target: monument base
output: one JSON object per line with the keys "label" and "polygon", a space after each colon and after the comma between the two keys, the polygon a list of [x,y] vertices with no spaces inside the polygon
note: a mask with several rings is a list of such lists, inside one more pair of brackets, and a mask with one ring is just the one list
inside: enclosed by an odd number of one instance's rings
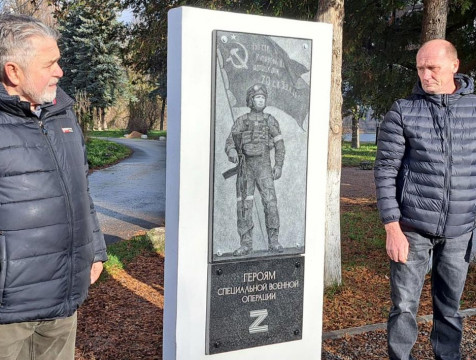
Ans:
{"label": "monument base", "polygon": [[283,342],[298,340],[302,339],[302,321],[304,278],[304,255],[288,258],[280,258],[217,264],[210,265],[210,278],[208,318],[208,346],[207,353],[211,354]]}

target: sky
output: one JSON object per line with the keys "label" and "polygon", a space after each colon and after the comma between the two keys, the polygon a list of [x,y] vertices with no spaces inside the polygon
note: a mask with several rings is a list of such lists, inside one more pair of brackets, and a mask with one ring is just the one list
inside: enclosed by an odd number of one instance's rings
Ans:
{"label": "sky", "polygon": [[128,23],[132,22],[133,18],[133,14],[131,9],[127,9],[123,11],[118,18],[118,20],[124,23]]}

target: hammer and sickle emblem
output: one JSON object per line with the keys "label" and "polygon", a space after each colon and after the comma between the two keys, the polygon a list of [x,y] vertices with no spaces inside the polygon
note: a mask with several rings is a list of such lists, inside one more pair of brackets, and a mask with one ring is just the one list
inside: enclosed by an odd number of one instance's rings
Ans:
{"label": "hammer and sickle emblem", "polygon": [[[227,62],[231,62],[235,68],[240,69],[248,69],[247,63],[248,61],[248,54],[247,50],[241,43],[237,42],[235,43],[241,47],[242,48],[232,48],[230,51],[230,55],[226,60]],[[243,58],[240,54],[240,50],[243,49],[244,54]],[[237,63],[235,63],[234,59],[236,59]]]}

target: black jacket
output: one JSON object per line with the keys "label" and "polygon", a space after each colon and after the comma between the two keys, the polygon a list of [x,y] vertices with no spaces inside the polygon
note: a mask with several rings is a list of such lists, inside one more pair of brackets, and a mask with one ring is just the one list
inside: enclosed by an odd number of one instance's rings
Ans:
{"label": "black jacket", "polygon": [[59,88],[56,103],[43,107],[40,118],[32,114],[29,104],[7,94],[4,87],[0,84],[0,324],[61,318],[72,315],[87,296],[90,279],[90,270],[93,262],[107,260],[104,238],[99,228],[95,210],[89,195],[87,176],[88,169],[83,138],[72,108],[73,101]]}
{"label": "black jacket", "polygon": [[375,178],[377,194],[377,203],[382,221],[386,223],[398,221],[422,233],[451,238],[472,231],[475,226],[476,204],[476,97],[473,93],[474,89],[473,79],[458,73],[455,77],[459,89],[452,95],[432,95],[426,94],[419,83],[410,98],[396,101],[385,117],[379,131],[377,156],[375,166]]}

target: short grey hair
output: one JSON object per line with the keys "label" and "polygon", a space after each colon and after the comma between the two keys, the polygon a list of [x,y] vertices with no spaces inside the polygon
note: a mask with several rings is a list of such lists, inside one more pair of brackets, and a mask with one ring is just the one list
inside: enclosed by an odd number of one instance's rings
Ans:
{"label": "short grey hair", "polygon": [[32,45],[30,39],[34,37],[52,38],[57,41],[60,36],[59,32],[49,27],[40,21],[30,16],[10,14],[2,14],[0,17],[0,81],[3,81],[5,64],[10,61],[16,63],[23,68],[27,66],[30,59],[35,55],[32,51]]}

